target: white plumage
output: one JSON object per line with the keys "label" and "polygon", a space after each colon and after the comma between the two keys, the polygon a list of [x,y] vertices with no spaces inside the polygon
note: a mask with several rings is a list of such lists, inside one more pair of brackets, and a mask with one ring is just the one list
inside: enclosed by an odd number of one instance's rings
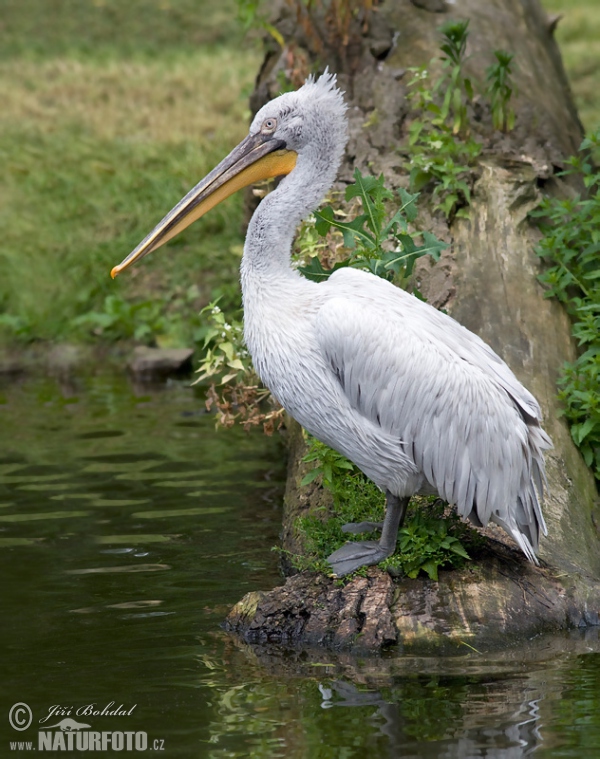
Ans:
{"label": "white plumage", "polygon": [[346,107],[333,75],[324,74],[317,81],[309,80],[300,90],[280,96],[262,108],[251,125],[249,137],[179,204],[117,270],[162,244],[172,228],[181,228],[183,217],[202,215],[186,207],[190,198],[206,199],[221,176],[231,177],[231,162],[243,174],[238,155],[254,151],[257,144],[270,144],[272,155],[296,155],[295,165],[271,174],[287,173],[277,188],[262,201],[249,225],[241,270],[246,341],[259,376],[290,414],[312,434],[349,458],[387,494],[388,501],[381,542],[348,543],[328,559],[337,574],[344,574],[364,564],[376,563],[393,551],[408,497],[417,492],[436,493],[456,507],[459,514],[482,526],[493,520],[511,535],[529,559],[535,562],[540,530],[547,534],[540,504],[545,477],[543,451],[552,445],[542,428],[539,404],[498,356],[482,340],[449,317],[370,273],[347,268],[336,271],[327,281],[318,284],[304,279],[290,264],[291,245],[298,223],[316,208],[333,183],[346,145]]}

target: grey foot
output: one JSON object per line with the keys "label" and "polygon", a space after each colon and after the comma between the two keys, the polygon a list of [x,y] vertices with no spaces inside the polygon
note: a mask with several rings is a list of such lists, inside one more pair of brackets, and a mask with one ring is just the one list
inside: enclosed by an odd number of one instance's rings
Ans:
{"label": "grey foot", "polygon": [[344,524],[341,528],[343,533],[357,534],[375,531],[381,531],[383,527],[383,522],[378,522],[365,521],[357,523],[350,523]]}
{"label": "grey foot", "polygon": [[391,552],[383,548],[378,541],[364,541],[362,542],[348,542],[329,556],[327,560],[335,575],[339,577],[350,573],[363,566],[367,566],[377,564],[381,561],[389,556]]}

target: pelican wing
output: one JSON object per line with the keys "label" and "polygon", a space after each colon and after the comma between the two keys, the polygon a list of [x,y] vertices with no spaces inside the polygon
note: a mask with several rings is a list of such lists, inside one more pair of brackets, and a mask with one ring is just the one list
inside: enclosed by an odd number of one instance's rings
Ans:
{"label": "pelican wing", "polygon": [[549,441],[539,426],[540,409],[532,395],[519,383],[505,363],[481,340],[448,317],[379,278],[346,269],[330,278],[332,297],[326,299],[317,316],[316,331],[323,358],[331,368],[352,408],[371,422],[401,439],[407,452],[432,487],[449,502],[455,504],[459,513],[485,525],[491,517],[511,533],[529,557],[537,546],[539,529],[545,527],[533,481],[541,489],[543,474],[542,450]]}

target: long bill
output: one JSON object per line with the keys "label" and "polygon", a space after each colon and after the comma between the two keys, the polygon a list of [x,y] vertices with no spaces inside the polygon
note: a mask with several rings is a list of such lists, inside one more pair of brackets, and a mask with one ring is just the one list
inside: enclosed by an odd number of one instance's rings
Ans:
{"label": "long bill", "polygon": [[297,156],[296,152],[287,149],[285,143],[268,135],[259,133],[249,135],[212,171],[191,190],[123,261],[112,269],[111,274],[113,278],[149,253],[154,251],[225,199],[241,188],[262,180],[290,173],[295,166]]}

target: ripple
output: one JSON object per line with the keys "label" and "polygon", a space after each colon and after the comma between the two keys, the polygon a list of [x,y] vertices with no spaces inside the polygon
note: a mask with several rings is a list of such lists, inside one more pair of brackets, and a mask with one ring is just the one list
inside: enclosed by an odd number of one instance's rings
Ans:
{"label": "ripple", "polygon": [[150,502],[150,499],[111,499],[99,498],[90,502],[90,505],[97,507],[112,507],[135,506]]}
{"label": "ripple", "polygon": [[173,480],[175,481],[157,482],[155,483],[155,487],[173,488],[180,488],[182,489],[191,487],[198,488],[198,487],[203,488],[207,482],[204,480]]}
{"label": "ripple", "polygon": [[164,480],[181,478],[182,473],[179,471],[170,473],[166,472],[144,471],[134,471],[132,472],[127,472],[116,475],[115,479],[127,481],[141,481]]}
{"label": "ripple", "polygon": [[25,538],[15,537],[13,538],[0,538],[0,547],[14,547],[25,546],[38,545],[43,540],[40,538]]}
{"label": "ripple", "polygon": [[145,519],[165,518],[172,517],[186,516],[207,515],[224,513],[232,509],[229,507],[196,507],[188,509],[170,509],[140,512],[135,513],[130,516]]}
{"label": "ripple", "polygon": [[[168,542],[181,536],[177,535],[145,534],[128,535],[121,534],[117,535],[95,536],[94,541],[99,544],[118,544],[125,543],[131,545],[138,545],[146,543]],[[132,548],[131,550],[136,550]]]}
{"label": "ripple", "polygon": [[84,516],[88,516],[93,512],[85,511],[64,511],[60,512],[48,512],[25,514],[0,514],[0,521],[5,522],[19,522],[54,519],[64,519]]}
{"label": "ripple", "polygon": [[95,461],[86,465],[81,471],[84,474],[103,473],[116,474],[120,472],[128,473],[130,469],[135,472],[141,469],[156,465],[154,461],[141,458],[140,459],[124,461]]}
{"label": "ripple", "polygon": [[134,609],[160,606],[165,601],[161,600],[149,600],[132,601],[114,604],[110,604],[78,608],[69,610],[71,613],[84,614],[89,614],[102,612],[106,609]]}
{"label": "ripple", "polygon": [[24,469],[28,465],[21,463],[17,464],[12,463],[8,464],[0,464],[0,479],[12,472]]}
{"label": "ripple", "polygon": [[66,570],[64,574],[75,575],[99,574],[120,573],[128,573],[151,572],[169,570],[173,567],[169,565],[156,563],[152,564],[135,564],[118,566],[100,567],[71,570]]}
{"label": "ripple", "polygon": [[70,475],[67,473],[61,473],[37,475],[23,473],[20,475],[16,475],[0,476],[0,484],[18,484],[22,483],[26,484],[37,483],[49,483],[54,481],[67,479]]}
{"label": "ripple", "polygon": [[75,436],[78,439],[85,440],[94,439],[98,439],[118,437],[122,436],[126,434],[124,431],[116,430],[96,430],[96,431],[85,433],[81,433]]}
{"label": "ripple", "polygon": [[86,492],[84,493],[65,493],[57,495],[50,496],[49,500],[57,501],[78,500],[88,500],[88,501],[101,499],[100,493],[92,493]]}
{"label": "ripple", "polygon": [[18,488],[20,490],[41,492],[52,491],[68,490],[81,486],[77,483],[50,483],[46,482],[44,483],[38,483],[19,485]]}

